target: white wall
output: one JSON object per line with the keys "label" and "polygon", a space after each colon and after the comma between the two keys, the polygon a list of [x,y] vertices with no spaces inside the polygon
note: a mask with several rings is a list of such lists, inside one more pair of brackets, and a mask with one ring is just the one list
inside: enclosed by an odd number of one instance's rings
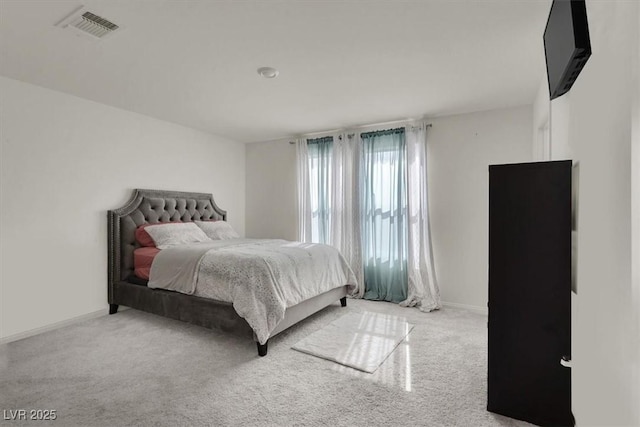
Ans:
{"label": "white wall", "polygon": [[213,193],[218,205],[229,212],[229,222],[244,235],[245,187],[245,147],[240,144],[184,127],[10,79],[0,77],[1,165],[0,203],[1,207],[1,277],[0,289],[1,309],[0,338],[5,338],[107,308],[107,210],[124,205],[134,188],[170,189]]}
{"label": "white wall", "polygon": [[432,120],[433,125],[428,134],[428,170],[431,225],[437,277],[440,286],[442,301],[450,303],[471,306],[486,310],[488,295],[488,170],[489,164],[514,163],[531,161],[531,147],[532,111],[531,106],[436,118]]}
{"label": "white wall", "polygon": [[[587,1],[587,12],[593,53],[570,92],[551,102],[551,140],[553,159],[571,158],[579,164],[578,209],[577,294],[573,296],[572,319],[573,368],[572,372],[573,410],[578,426],[640,425],[639,401],[640,393],[640,328],[638,324],[638,271],[640,260],[637,240],[632,252],[632,234],[638,239],[638,160],[638,104],[639,7],[637,2],[607,2]],[[635,200],[635,222],[632,226],[632,200]],[[636,183],[632,188],[632,164]],[[632,151],[632,139],[637,143]],[[632,270],[637,274],[632,281]]]}
{"label": "white wall", "polygon": [[[631,252],[632,266],[632,314],[635,318],[637,336],[640,335],[640,6],[638,6],[636,24],[636,52],[633,58],[632,76],[635,76],[635,84],[631,85],[633,102],[631,114],[632,126],[632,183],[632,248]],[[640,402],[640,342],[638,342],[636,348],[635,361],[632,362],[632,373],[631,377],[633,392],[631,402]],[[640,426],[640,405],[634,405],[633,421]]]}
{"label": "white wall", "polygon": [[[444,301],[486,310],[488,262],[488,164],[531,161],[531,147],[532,111],[530,106],[437,118],[432,120],[433,126],[429,131],[428,142],[430,199],[436,270]],[[247,235],[251,237],[275,237],[295,240],[297,228],[296,181],[295,147],[286,141],[247,144],[246,166],[247,170]]]}
{"label": "white wall", "polygon": [[549,160],[551,155],[550,136],[550,116],[548,86],[546,75],[540,79],[539,87],[533,105],[533,140],[532,161],[538,161]]}
{"label": "white wall", "polygon": [[288,240],[297,240],[296,152],[295,146],[286,141],[276,141],[274,142],[246,144],[246,233],[248,237],[257,238],[280,238]]}

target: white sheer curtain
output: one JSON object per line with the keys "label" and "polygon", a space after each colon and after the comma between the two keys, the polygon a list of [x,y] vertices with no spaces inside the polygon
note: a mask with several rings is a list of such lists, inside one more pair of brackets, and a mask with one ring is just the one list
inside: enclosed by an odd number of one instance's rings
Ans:
{"label": "white sheer curtain", "polygon": [[428,199],[426,146],[427,126],[423,123],[405,126],[406,145],[408,165],[407,170],[408,241],[408,298],[399,304],[403,306],[416,306],[422,311],[430,311],[441,308],[440,295],[435,273],[428,212],[429,208]]}
{"label": "white sheer curtain", "polygon": [[329,243],[340,251],[351,267],[356,277],[358,284],[358,288],[354,296],[362,297],[364,290],[363,265],[361,249],[361,228],[359,174],[360,167],[359,144],[359,137],[353,132],[334,136],[332,167],[332,182],[331,207],[332,215],[330,239]]}
{"label": "white sheer curtain", "polygon": [[[330,221],[331,226],[327,243],[337,248],[345,258],[351,267],[358,282],[358,288],[353,296],[362,297],[364,288],[361,246],[361,233],[359,203],[359,139],[354,132],[346,134],[334,134],[331,155],[330,181],[332,185],[329,189]],[[307,139],[303,138],[296,141],[297,147],[298,212],[298,241],[313,243],[313,204],[311,198],[311,183]]]}
{"label": "white sheer curtain", "polygon": [[311,242],[312,234],[312,213],[310,189],[310,181],[307,142],[305,138],[301,138],[296,140],[297,168],[297,183],[298,205],[298,241],[305,242]]}

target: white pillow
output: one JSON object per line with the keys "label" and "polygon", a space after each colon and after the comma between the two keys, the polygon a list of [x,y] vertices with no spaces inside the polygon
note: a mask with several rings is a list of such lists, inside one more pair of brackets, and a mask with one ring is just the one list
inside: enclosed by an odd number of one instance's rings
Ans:
{"label": "white pillow", "polygon": [[158,249],[165,249],[172,246],[187,244],[191,243],[211,241],[206,234],[197,226],[192,222],[187,222],[183,223],[177,222],[175,223],[152,225],[146,227],[145,230],[154,241]]}
{"label": "white pillow", "polygon": [[222,240],[235,239],[240,237],[230,224],[225,221],[194,221],[204,232],[210,239],[215,240]]}

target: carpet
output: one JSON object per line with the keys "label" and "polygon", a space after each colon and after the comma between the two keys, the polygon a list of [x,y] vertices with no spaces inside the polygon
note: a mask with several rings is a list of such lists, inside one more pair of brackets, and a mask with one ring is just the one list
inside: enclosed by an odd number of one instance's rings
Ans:
{"label": "carpet", "polygon": [[[127,426],[146,427],[203,427],[207,426],[282,427],[291,425],[313,427],[385,427],[390,426],[469,427],[523,427],[532,425],[486,411],[487,387],[487,316],[448,307],[429,313],[384,302],[350,299],[344,308],[337,302],[271,339],[267,357],[258,357],[254,341],[249,339],[134,310],[124,310],[114,315],[92,319],[0,346],[0,410],[31,409],[57,410],[56,421],[3,421],[0,413],[0,425],[18,426],[99,427]],[[293,350],[291,346],[345,314],[367,311],[400,316],[416,327],[373,374],[321,360]]]}
{"label": "carpet", "polygon": [[378,368],[413,329],[413,325],[406,322],[405,318],[392,315],[365,311],[361,313],[350,313],[342,316],[295,344],[292,348],[298,351],[369,373],[375,372]]}

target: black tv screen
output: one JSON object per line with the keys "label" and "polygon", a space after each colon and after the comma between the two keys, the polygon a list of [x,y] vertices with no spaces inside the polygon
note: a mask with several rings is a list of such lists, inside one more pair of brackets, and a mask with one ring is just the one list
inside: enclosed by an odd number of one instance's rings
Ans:
{"label": "black tv screen", "polygon": [[550,98],[554,99],[569,91],[591,54],[591,50],[585,0],[554,0],[552,4],[544,34],[544,43]]}

